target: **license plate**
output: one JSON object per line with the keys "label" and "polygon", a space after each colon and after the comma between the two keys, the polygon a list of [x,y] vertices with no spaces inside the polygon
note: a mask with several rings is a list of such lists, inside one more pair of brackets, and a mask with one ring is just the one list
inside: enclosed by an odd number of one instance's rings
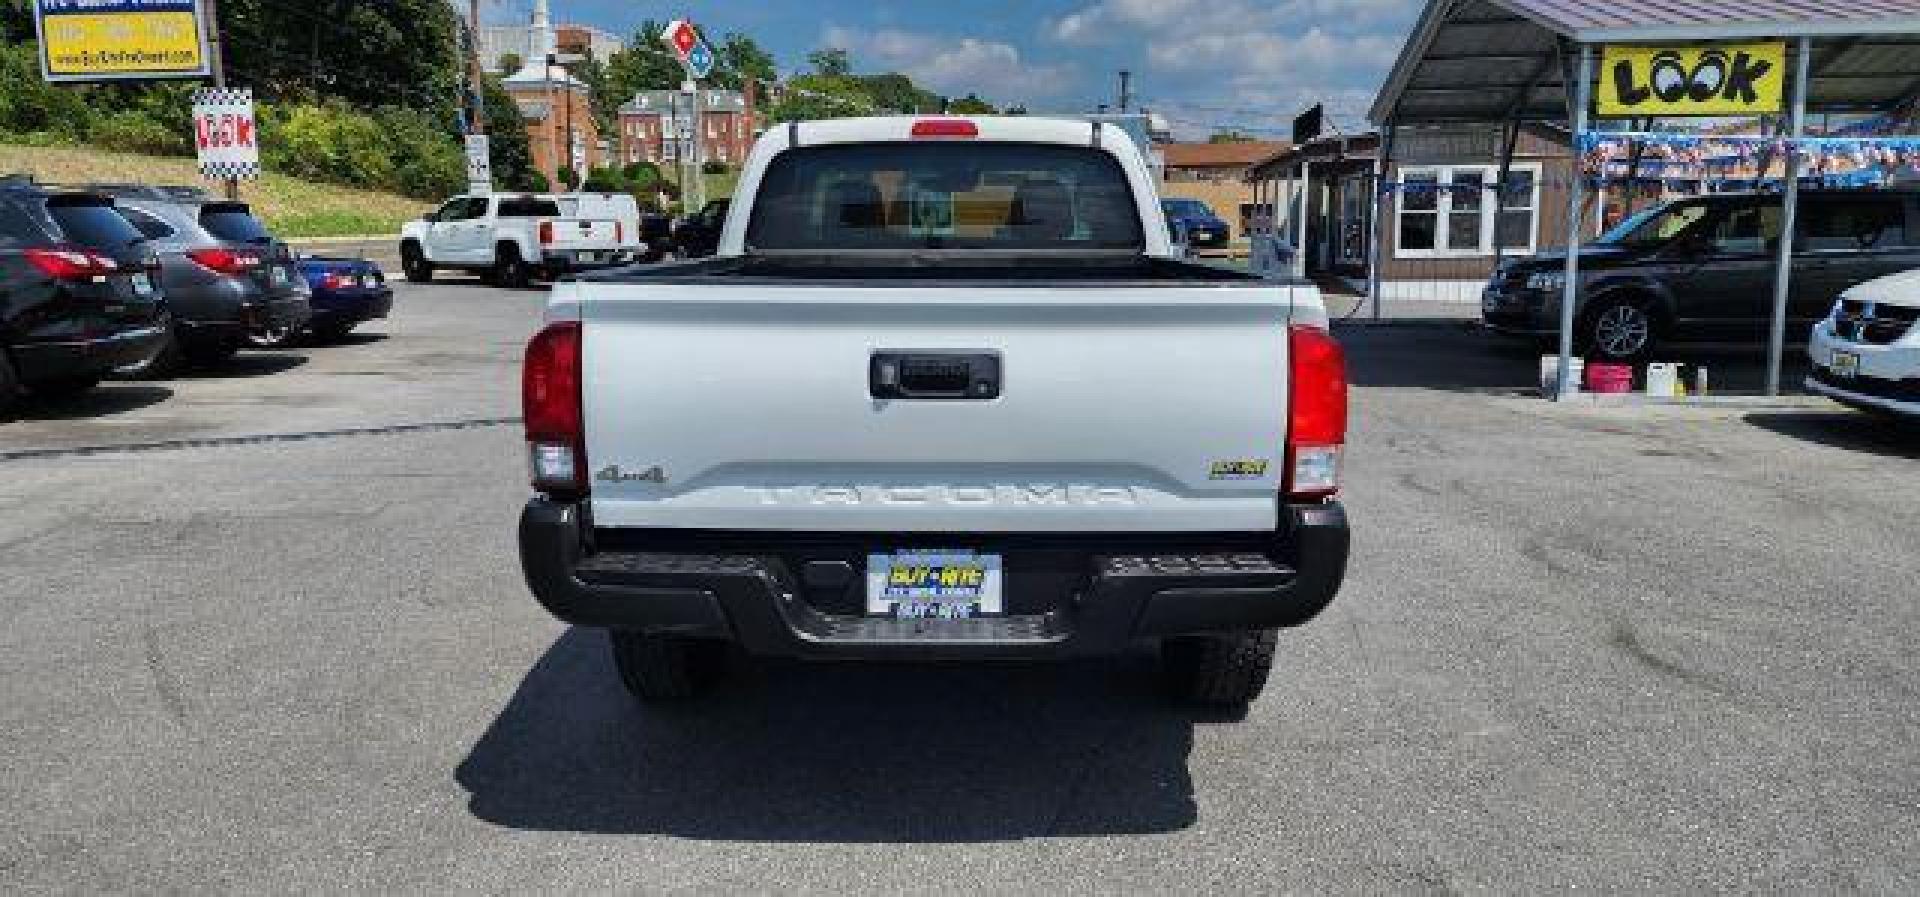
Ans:
{"label": "license plate", "polygon": [[997,614],[1003,611],[1001,557],[996,554],[980,554],[967,551],[942,550],[869,555],[867,570],[867,613],[904,619],[934,618],[961,619],[987,614]]}
{"label": "license plate", "polygon": [[270,283],[275,286],[283,286],[288,284],[291,279],[287,268],[275,266],[269,269],[269,275]]}
{"label": "license plate", "polygon": [[579,260],[584,263],[597,263],[603,260],[603,253],[587,251],[589,252],[582,252],[578,254]]}
{"label": "license plate", "polygon": [[371,275],[365,275],[360,278],[360,285],[366,289],[374,289],[377,285],[376,279]]}
{"label": "license plate", "polygon": [[146,273],[136,273],[130,276],[130,282],[132,291],[135,296],[144,298],[152,295],[154,290],[151,278]]}
{"label": "license plate", "polygon": [[1836,350],[1832,354],[1830,368],[1836,376],[1850,378],[1857,376],[1859,371],[1860,359],[1858,354],[1851,352]]}

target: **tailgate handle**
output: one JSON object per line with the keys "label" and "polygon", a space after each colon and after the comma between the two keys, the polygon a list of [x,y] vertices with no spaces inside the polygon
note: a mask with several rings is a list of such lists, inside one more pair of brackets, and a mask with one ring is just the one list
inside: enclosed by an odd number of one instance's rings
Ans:
{"label": "tailgate handle", "polygon": [[934,351],[876,351],[870,358],[870,395],[877,399],[987,400],[998,398],[1001,391],[1001,364],[997,352]]}

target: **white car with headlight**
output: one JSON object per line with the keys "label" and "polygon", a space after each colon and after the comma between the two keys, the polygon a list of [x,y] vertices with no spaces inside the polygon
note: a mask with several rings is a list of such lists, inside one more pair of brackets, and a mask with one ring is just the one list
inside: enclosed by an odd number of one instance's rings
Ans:
{"label": "white car with headlight", "polygon": [[1920,269],[1873,279],[1842,292],[1828,316],[1814,326],[1808,346],[1814,371],[1806,380],[1807,389],[1855,407],[1920,417]]}

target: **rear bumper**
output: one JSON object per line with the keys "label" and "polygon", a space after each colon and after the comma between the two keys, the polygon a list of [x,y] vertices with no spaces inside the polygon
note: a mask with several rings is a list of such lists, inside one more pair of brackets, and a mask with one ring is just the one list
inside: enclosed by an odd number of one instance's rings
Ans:
{"label": "rear bumper", "polygon": [[24,382],[102,375],[119,367],[138,362],[154,353],[167,333],[165,320],[97,338],[15,344],[9,351]]}
{"label": "rear bumper", "polygon": [[[1284,528],[1271,534],[1241,534],[1211,550],[1189,539],[1168,538],[1161,551],[1143,537],[1105,538],[1113,550],[1099,550],[1102,537],[1032,535],[1051,566],[1034,574],[1052,592],[1041,605],[994,618],[902,621],[823,609],[810,558],[820,542],[818,536],[778,533],[728,534],[703,546],[700,537],[652,531],[623,532],[619,550],[590,548],[594,535],[582,506],[536,498],[523,511],[519,532],[523,572],[533,595],[549,612],[565,622],[735,641],[754,654],[814,658],[1036,658],[1117,653],[1138,639],[1172,635],[1294,626],[1310,620],[1330,602],[1343,581],[1350,538],[1344,511],[1337,503],[1286,507]],[[864,580],[864,571],[838,564],[852,589]],[[1024,537],[996,535],[982,550],[997,550]],[[1009,587],[1020,571],[1009,554]]]}
{"label": "rear bumper", "polygon": [[551,274],[594,270],[627,266],[638,262],[645,253],[645,248],[636,249],[576,251],[551,251],[543,254],[542,267]]}
{"label": "rear bumper", "polygon": [[386,317],[391,313],[393,294],[390,287],[381,287],[373,290],[362,289],[342,291],[315,292],[310,301],[312,314],[311,323],[316,324],[351,321],[357,322]]}

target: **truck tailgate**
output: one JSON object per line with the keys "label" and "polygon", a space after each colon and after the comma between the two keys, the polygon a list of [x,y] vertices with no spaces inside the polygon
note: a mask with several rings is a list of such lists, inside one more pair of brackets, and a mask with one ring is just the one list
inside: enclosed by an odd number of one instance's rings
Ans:
{"label": "truck tailgate", "polygon": [[[1027,287],[686,285],[597,283],[580,310],[584,330],[583,399],[594,518],[601,526],[828,531],[1254,531],[1274,528],[1286,422],[1288,296],[1282,286]],[[939,358],[942,352],[998,364],[996,398],[875,398],[882,360]],[[569,307],[569,294],[557,293],[556,308]]]}
{"label": "truck tailgate", "polygon": [[552,239],[544,244],[545,248],[555,250],[596,250],[620,248],[624,238],[632,235],[618,233],[621,229],[616,221],[609,219],[557,218],[545,222],[551,225]]}

